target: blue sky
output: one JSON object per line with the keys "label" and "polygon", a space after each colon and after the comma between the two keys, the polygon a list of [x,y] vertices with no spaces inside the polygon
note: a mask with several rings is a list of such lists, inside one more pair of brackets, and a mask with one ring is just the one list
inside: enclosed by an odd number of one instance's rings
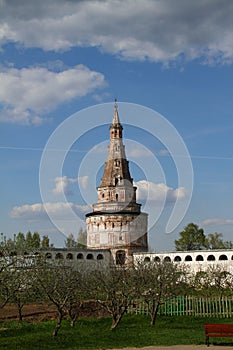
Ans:
{"label": "blue sky", "polygon": [[[95,198],[94,189],[101,177],[101,166],[106,156],[106,147],[108,139],[108,120],[111,124],[114,98],[119,101],[119,114],[124,126],[124,135],[126,139],[126,152],[130,161],[131,174],[138,186],[138,199],[143,204],[150,204],[150,216],[155,218],[159,211],[158,204],[160,196],[167,196],[161,215],[150,229],[150,246],[157,251],[174,249],[173,243],[184,226],[192,221],[203,227],[206,233],[221,232],[225,240],[233,240],[233,151],[233,3],[229,0],[216,0],[194,1],[178,0],[74,1],[52,0],[35,3],[28,0],[20,1],[1,1],[0,2],[0,127],[1,183],[1,231],[8,235],[29,230],[49,235],[52,242],[61,247],[66,238],[49,219],[44,210],[46,205],[51,209],[66,233],[77,235],[80,224],[65,214],[68,205],[80,218]],[[186,189],[180,186],[172,155],[167,152],[166,146],[140,128],[134,127],[133,116],[127,113],[127,103],[140,105],[158,112],[178,131],[188,150],[192,161],[194,178],[192,199],[188,209],[178,226],[170,234],[166,233],[166,224],[176,201],[185,200]],[[98,126],[91,128],[74,143],[67,154],[61,173],[55,174],[52,170],[48,182],[49,204],[43,200],[39,183],[41,157],[51,134],[74,114],[78,112],[77,131],[93,114]],[[154,154],[155,171],[148,175],[152,162],[148,150]],[[151,198],[146,198],[145,186],[150,184]],[[94,176],[91,166],[95,160],[97,165]],[[94,105],[87,114],[80,112]],[[53,157],[59,157],[59,146]],[[66,140],[70,138],[70,133],[63,135]],[[101,111],[99,104],[106,104]],[[178,193],[184,194],[182,198],[178,198]]]}

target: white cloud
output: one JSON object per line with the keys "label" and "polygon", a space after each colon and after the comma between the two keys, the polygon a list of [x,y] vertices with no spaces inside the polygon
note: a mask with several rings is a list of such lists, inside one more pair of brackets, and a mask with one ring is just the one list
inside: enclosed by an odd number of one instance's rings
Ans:
{"label": "white cloud", "polygon": [[137,188],[137,198],[138,202],[153,201],[160,203],[159,202],[166,200],[167,203],[174,202],[177,200],[181,200],[185,198],[186,196],[186,192],[184,188],[182,187],[175,189],[172,188],[163,183],[155,183],[148,181],[144,180],[140,180],[140,181],[134,183],[134,184]]}
{"label": "white cloud", "polygon": [[89,184],[89,178],[86,174],[86,176],[81,176],[77,178],[68,178],[67,176],[57,177],[53,180],[55,184],[55,186],[52,190],[52,193],[55,195],[59,195],[64,193],[67,196],[71,196],[74,194],[72,190],[70,190],[69,185],[69,184],[78,183],[83,189],[87,189],[87,188]]}
{"label": "white cloud", "polygon": [[89,184],[89,177],[87,176],[81,176],[77,178],[78,182],[83,189],[87,189]]}
{"label": "white cloud", "polygon": [[183,58],[189,60],[200,58],[207,64],[232,62],[233,52],[233,2],[228,0],[197,0],[193,1],[181,0],[127,0],[123,1],[119,0],[70,1],[60,0],[37,1],[25,0],[23,1],[2,1],[0,17],[0,43],[4,44],[9,41],[20,43],[28,47],[39,47],[45,50],[65,50],[77,46],[97,46],[102,50],[116,54],[124,59],[133,60],[146,60],[159,61],[165,63]]}
{"label": "white cloud", "polygon": [[22,206],[16,206],[12,209],[10,213],[10,217],[15,219],[34,220],[47,220],[48,218],[47,212],[51,214],[58,219],[64,220],[68,220],[70,217],[70,209],[72,209],[79,217],[90,211],[90,206],[83,206],[70,202],[56,202],[54,203],[36,203],[31,205],[27,204]]}
{"label": "white cloud", "polygon": [[27,125],[32,124],[37,125],[43,122],[43,118],[44,114],[54,110],[58,105],[76,98],[84,96],[98,88],[104,87],[105,83],[104,76],[98,72],[92,71],[82,65],[78,65],[72,68],[58,72],[50,71],[43,67],[35,67],[19,69],[13,68],[2,69],[0,72],[0,103],[2,106],[2,110],[0,110],[0,121],[23,124]]}
{"label": "white cloud", "polygon": [[66,195],[72,195],[73,193],[68,188],[68,184],[69,180],[66,175],[62,177],[56,177],[54,180],[55,184],[55,188],[52,191],[53,194],[58,195],[64,193]]}
{"label": "white cloud", "polygon": [[201,225],[205,226],[214,225],[233,225],[233,220],[231,219],[223,219],[217,218],[213,218],[211,219],[207,219],[203,221],[202,221]]}
{"label": "white cloud", "polygon": [[150,157],[154,154],[152,152],[143,145],[134,142],[133,145],[130,143],[126,142],[127,148],[127,157],[136,158],[146,157]]}

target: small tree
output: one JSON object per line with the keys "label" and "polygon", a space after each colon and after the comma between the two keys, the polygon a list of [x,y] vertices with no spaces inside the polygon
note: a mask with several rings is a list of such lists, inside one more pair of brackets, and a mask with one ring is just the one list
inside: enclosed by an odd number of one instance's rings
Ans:
{"label": "small tree", "polygon": [[77,243],[77,247],[82,248],[86,248],[87,244],[87,231],[82,229],[82,227],[81,227],[78,233]]}
{"label": "small tree", "polygon": [[232,281],[232,274],[225,270],[223,266],[219,265],[209,265],[205,271],[201,270],[194,274],[189,280],[190,285],[193,291],[199,295],[210,297],[211,296],[216,296],[221,297],[225,294],[226,295],[231,294],[231,290],[230,286]]}
{"label": "small tree", "polygon": [[26,235],[25,243],[26,247],[27,250],[28,248],[30,251],[33,247],[33,237],[31,232],[29,230]]}
{"label": "small tree", "polygon": [[1,244],[0,255],[0,308],[2,308],[7,304],[10,299],[12,290],[12,284],[14,280],[14,274],[16,262],[16,257],[14,256],[10,256],[10,253],[6,245]]}
{"label": "small tree", "polygon": [[142,297],[145,302],[148,306],[149,313],[151,318],[151,325],[154,325],[157,317],[160,305],[166,301],[166,299],[184,292],[184,288],[186,287],[186,273],[185,269],[181,265],[175,264],[171,262],[140,262],[136,265],[135,272],[135,286],[137,287],[138,297]]}
{"label": "small tree", "polygon": [[11,274],[10,295],[10,301],[17,305],[18,311],[18,320],[21,321],[23,320],[23,316],[22,311],[24,306],[29,302],[35,299],[34,288],[36,287],[33,280],[33,272],[31,262],[28,264],[23,257],[17,259],[14,272],[11,269]]}
{"label": "small tree", "polygon": [[233,247],[233,243],[230,241],[225,241],[224,242],[222,233],[218,233],[216,231],[215,233],[211,234],[213,233],[208,234],[207,239],[206,237],[206,242],[205,244],[207,249],[232,249]]}
{"label": "small tree", "polygon": [[89,288],[91,297],[96,299],[96,300],[102,308],[106,310],[108,314],[112,316],[112,321],[111,330],[115,329],[119,324],[122,318],[126,311],[136,294],[132,284],[133,278],[132,270],[124,268],[123,267],[119,269],[115,267],[110,268],[112,269],[98,269],[94,271],[90,274],[89,280],[90,286]]}
{"label": "small tree", "polygon": [[41,248],[49,248],[50,246],[50,241],[47,235],[44,235],[42,238],[41,244]]}
{"label": "small tree", "polygon": [[16,247],[17,251],[21,253],[25,250],[26,246],[26,241],[24,233],[20,232],[16,235],[15,239],[16,245]]}
{"label": "small tree", "polygon": [[68,248],[73,248],[77,247],[77,244],[74,237],[72,233],[70,234],[69,234],[65,242],[65,247]]}
{"label": "small tree", "polygon": [[41,240],[40,241],[40,236],[38,232],[34,232],[32,238],[32,247],[37,249],[40,248]]}
{"label": "small tree", "polygon": [[57,322],[55,328],[53,332],[53,336],[57,336],[58,332],[61,327],[62,322],[66,314],[70,315],[71,321],[71,325],[73,325],[78,315],[78,310],[81,304],[82,298],[82,292],[81,273],[74,270],[71,266],[67,266],[63,261],[52,261],[50,264],[46,262],[46,260],[41,258],[37,260],[36,275],[37,283],[40,287],[46,299],[52,303],[56,307],[57,311]]}

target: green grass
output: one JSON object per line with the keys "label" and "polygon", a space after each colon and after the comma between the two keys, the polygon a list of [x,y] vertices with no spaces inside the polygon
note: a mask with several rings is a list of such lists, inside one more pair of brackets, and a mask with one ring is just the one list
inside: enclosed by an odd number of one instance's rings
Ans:
{"label": "green grass", "polygon": [[185,317],[159,317],[155,326],[151,327],[149,317],[141,315],[127,315],[123,319],[118,328],[110,332],[111,319],[107,318],[97,319],[82,319],[78,320],[74,328],[71,328],[68,322],[64,321],[56,339],[51,336],[55,323],[50,321],[38,323],[15,322],[0,323],[0,349],[15,350],[57,350],[64,349],[68,350],[89,349],[97,349],[118,348],[130,346],[140,347],[152,345],[205,344],[204,330],[203,323],[232,323],[232,319],[216,319]]}

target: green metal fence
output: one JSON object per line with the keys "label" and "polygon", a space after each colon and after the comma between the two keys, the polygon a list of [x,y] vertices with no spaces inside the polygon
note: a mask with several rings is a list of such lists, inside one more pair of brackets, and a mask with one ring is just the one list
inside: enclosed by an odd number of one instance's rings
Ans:
{"label": "green metal fence", "polygon": [[[233,296],[229,297],[205,297],[183,296],[171,298],[164,300],[159,309],[159,315],[179,316],[184,315],[196,316],[207,317],[213,317],[228,318],[233,316]],[[148,306],[143,299],[138,299],[133,301],[132,305],[128,309],[128,313],[145,314],[149,314]]]}

